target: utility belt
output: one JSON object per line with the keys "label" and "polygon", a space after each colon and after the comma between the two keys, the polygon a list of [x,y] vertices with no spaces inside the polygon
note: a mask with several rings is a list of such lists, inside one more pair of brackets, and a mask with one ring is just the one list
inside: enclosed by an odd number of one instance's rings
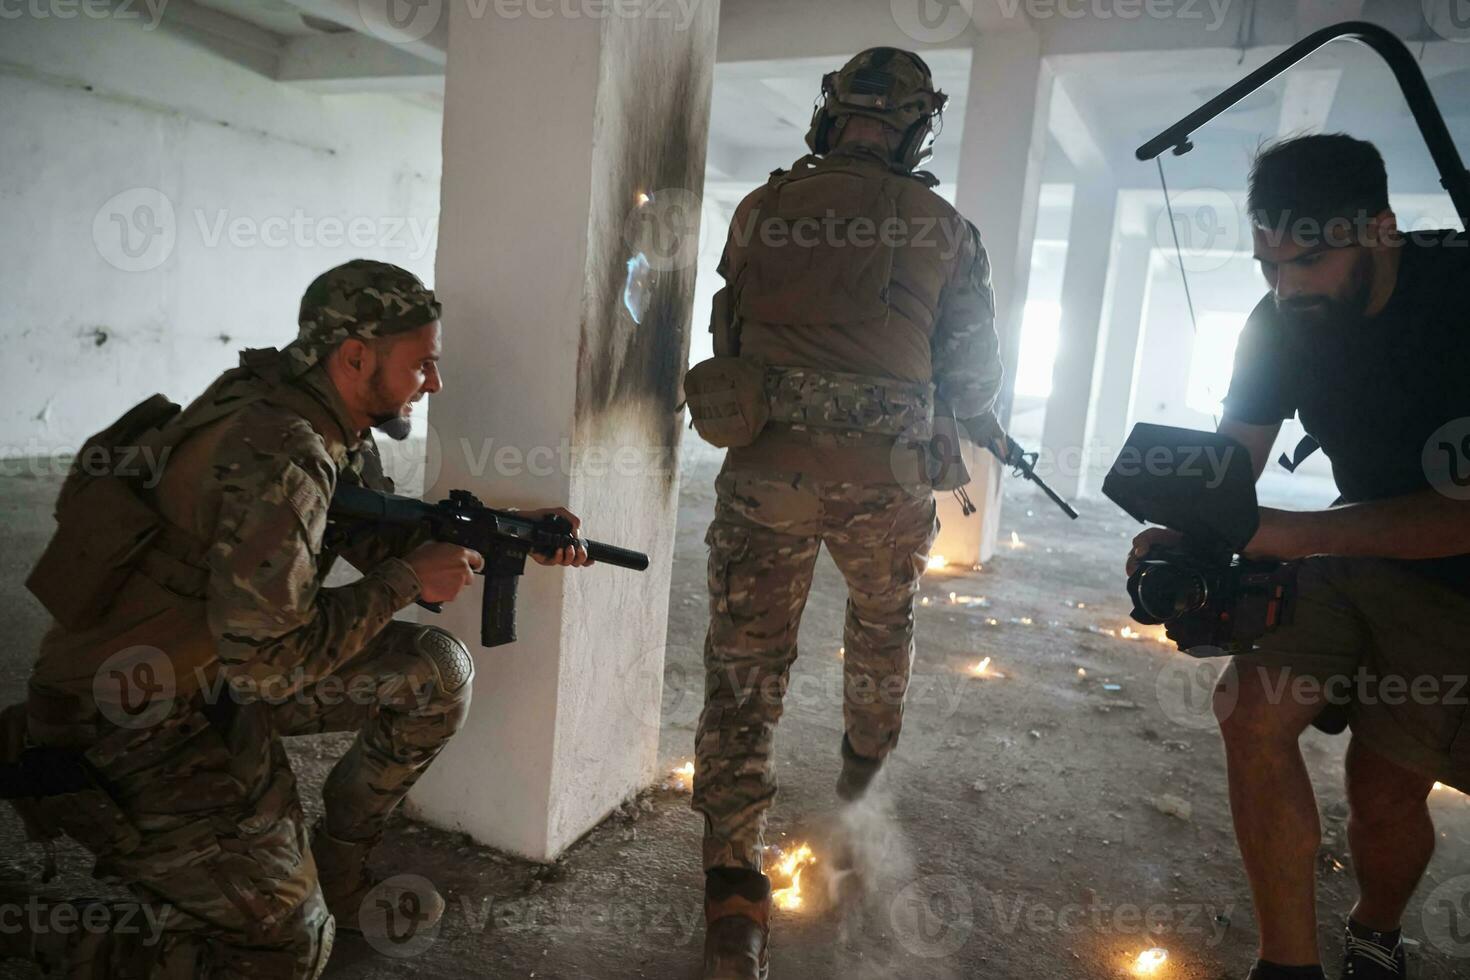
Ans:
{"label": "utility belt", "polygon": [[702,438],[721,449],[751,445],[769,422],[829,430],[872,433],[883,436],[904,436],[919,443],[931,438],[934,415],[934,385],[904,382],[886,378],[807,368],[770,367],[753,358],[716,356],[694,365],[685,377],[685,392],[693,426]]}

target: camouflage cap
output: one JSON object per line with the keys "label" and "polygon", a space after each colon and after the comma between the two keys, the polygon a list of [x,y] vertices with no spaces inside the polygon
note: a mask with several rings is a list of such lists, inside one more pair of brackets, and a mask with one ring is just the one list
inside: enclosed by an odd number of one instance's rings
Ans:
{"label": "camouflage cap", "polygon": [[298,337],[284,351],[295,374],[303,373],[345,340],[352,338],[364,340],[412,331],[440,318],[441,306],[433,292],[408,270],[387,263],[358,259],[332,269],[318,277],[306,290],[300,306]]}

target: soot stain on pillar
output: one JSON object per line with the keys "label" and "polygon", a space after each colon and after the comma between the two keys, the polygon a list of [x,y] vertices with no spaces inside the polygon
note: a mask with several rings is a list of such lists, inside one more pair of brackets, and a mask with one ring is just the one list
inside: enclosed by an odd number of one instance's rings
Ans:
{"label": "soot stain on pillar", "polygon": [[630,265],[638,251],[636,237],[627,233],[643,198],[655,209],[670,200],[697,201],[702,195],[718,4],[704,2],[685,31],[674,28],[672,21],[610,18],[607,51],[622,56],[604,67],[595,138],[604,145],[596,154],[601,166],[593,191],[595,216],[590,232],[588,294],[580,340],[576,418],[578,430],[617,407],[637,406],[640,432],[622,434],[637,445],[660,448],[665,455],[664,480],[672,488],[676,469],[671,463],[682,415],[676,411],[688,345],[696,273],[697,240],[686,243],[687,262],[660,262],[655,255],[643,315],[637,322],[623,301]]}

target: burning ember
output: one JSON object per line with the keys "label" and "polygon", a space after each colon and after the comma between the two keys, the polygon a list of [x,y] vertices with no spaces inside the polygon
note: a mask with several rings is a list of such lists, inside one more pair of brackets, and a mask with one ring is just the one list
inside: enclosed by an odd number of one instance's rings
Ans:
{"label": "burning ember", "polygon": [[948,564],[947,560],[943,555],[936,554],[929,556],[926,567],[930,570],[944,569]]}
{"label": "burning ember", "polygon": [[649,203],[651,196],[644,192],[639,191],[635,198],[637,206],[642,207]]}
{"label": "burning ember", "polygon": [[802,872],[817,862],[809,844],[803,843],[786,852],[768,874],[774,882],[789,881],[789,885],[772,890],[772,899],[776,907],[784,911],[794,911],[803,907],[803,898],[801,884]]}
{"label": "burning ember", "polygon": [[679,788],[686,791],[691,791],[694,777],[694,764],[691,760],[670,771],[671,781]]}
{"label": "burning ember", "polygon": [[992,658],[988,656],[971,666],[969,672],[972,676],[990,679],[1004,679],[1004,675],[997,671],[991,669]]}
{"label": "burning ember", "polygon": [[1164,949],[1155,947],[1142,951],[1134,961],[1132,967],[1135,976],[1153,976],[1159,974],[1167,960],[1167,953]]}

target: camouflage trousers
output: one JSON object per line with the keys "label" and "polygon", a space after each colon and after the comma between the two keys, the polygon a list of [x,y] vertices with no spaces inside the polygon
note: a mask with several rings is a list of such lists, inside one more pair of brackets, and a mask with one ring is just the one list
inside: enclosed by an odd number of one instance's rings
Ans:
{"label": "camouflage trousers", "polygon": [[41,807],[42,823],[65,831],[96,855],[95,878],[126,884],[140,903],[112,903],[96,929],[36,931],[34,952],[44,975],[74,978],[192,978],[265,980],[318,977],[328,961],[335,924],[323,898],[295,781],[281,737],[355,730],[357,739],[328,775],[323,794],[327,830],[342,840],[375,840],[393,810],[467,717],[473,668],[467,649],[440,629],[393,622],[343,669],[294,693],[243,700],[208,692],[177,702],[166,715],[143,728],[84,718],[58,725],[55,706],[31,701],[30,734],[34,744],[81,749],[107,788],[103,800],[116,806],[105,815],[95,799],[51,797]]}
{"label": "camouflage trousers", "polygon": [[705,816],[703,866],[761,869],[766,813],[778,790],[771,753],[797,648],[797,634],[820,546],[824,544],[848,585],[844,639],[844,725],[848,741],[859,755],[883,759],[898,743],[913,653],[914,599],[938,527],[932,495],[916,496],[899,486],[829,482],[773,472],[731,471],[718,476],[716,513],[705,538],[709,548],[710,622],[705,644],[706,700],[697,730],[693,808]]}

